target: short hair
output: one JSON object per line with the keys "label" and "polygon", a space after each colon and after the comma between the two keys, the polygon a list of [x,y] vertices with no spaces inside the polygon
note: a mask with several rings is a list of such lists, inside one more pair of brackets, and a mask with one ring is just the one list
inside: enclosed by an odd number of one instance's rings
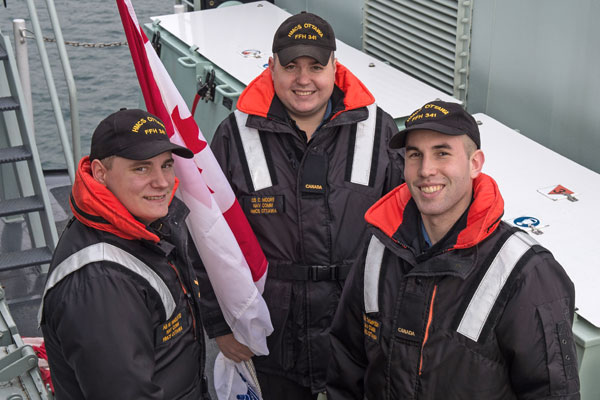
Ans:
{"label": "short hair", "polygon": [[[335,59],[335,51],[331,51],[330,61],[331,60],[333,63]],[[275,62],[278,62],[277,53],[273,53],[273,58]],[[308,57],[310,57],[309,55]]]}
{"label": "short hair", "polygon": [[463,142],[466,154],[468,158],[477,150],[477,146],[475,142],[468,136],[467,135],[463,135]]}
{"label": "short hair", "polygon": [[100,160],[100,161],[104,167],[108,170],[111,170],[115,159],[116,155],[111,155]]}

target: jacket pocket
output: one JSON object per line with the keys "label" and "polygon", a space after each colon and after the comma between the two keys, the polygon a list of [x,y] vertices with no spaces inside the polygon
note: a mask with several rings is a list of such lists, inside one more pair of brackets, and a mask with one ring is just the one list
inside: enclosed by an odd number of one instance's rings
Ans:
{"label": "jacket pocket", "polygon": [[287,370],[292,369],[294,362],[293,317],[293,313],[291,309],[292,283],[276,279],[268,278],[266,282],[265,288],[263,296],[268,307],[274,330],[272,334],[267,338],[267,342],[270,353],[269,357],[271,366],[274,360],[278,367]]}
{"label": "jacket pocket", "polygon": [[565,298],[537,306],[537,311],[542,324],[547,355],[547,366],[550,378],[550,386],[551,394],[564,394],[573,383],[568,381],[578,378],[576,351],[570,320],[570,308],[568,299]]}

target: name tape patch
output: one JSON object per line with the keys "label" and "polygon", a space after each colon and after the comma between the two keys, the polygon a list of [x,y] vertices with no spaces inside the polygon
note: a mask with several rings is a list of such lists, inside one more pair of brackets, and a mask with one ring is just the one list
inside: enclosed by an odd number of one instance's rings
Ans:
{"label": "name tape patch", "polygon": [[243,206],[247,214],[252,215],[273,215],[283,213],[285,209],[284,195],[266,195],[264,196],[247,196],[243,197]]}
{"label": "name tape patch", "polygon": [[379,341],[379,334],[381,326],[380,322],[374,319],[370,318],[363,314],[364,328],[364,335],[371,339],[375,341]]}
{"label": "name tape patch", "polygon": [[186,313],[183,311],[177,311],[174,315],[174,317],[164,323],[156,329],[156,345],[166,344],[174,338],[179,336],[186,330],[187,326]]}

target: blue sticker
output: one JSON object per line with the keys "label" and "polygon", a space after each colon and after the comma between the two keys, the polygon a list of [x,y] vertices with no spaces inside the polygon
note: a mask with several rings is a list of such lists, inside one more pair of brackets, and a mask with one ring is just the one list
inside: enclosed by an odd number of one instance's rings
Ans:
{"label": "blue sticker", "polygon": [[538,226],[540,224],[540,220],[534,217],[527,216],[523,216],[513,220],[513,223],[517,226],[526,228]]}

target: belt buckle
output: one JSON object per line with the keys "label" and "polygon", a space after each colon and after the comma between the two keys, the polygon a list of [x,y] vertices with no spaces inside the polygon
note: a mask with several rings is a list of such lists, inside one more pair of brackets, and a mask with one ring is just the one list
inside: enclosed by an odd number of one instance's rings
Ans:
{"label": "belt buckle", "polygon": [[[311,268],[311,281],[332,280],[337,280],[339,276],[339,269],[337,265],[312,265]],[[324,277],[321,271],[325,271],[329,269],[329,276]]]}
{"label": "belt buckle", "polygon": [[330,280],[338,280],[339,278],[339,273],[340,269],[338,265],[331,265],[330,267],[329,265],[330,271]]}

